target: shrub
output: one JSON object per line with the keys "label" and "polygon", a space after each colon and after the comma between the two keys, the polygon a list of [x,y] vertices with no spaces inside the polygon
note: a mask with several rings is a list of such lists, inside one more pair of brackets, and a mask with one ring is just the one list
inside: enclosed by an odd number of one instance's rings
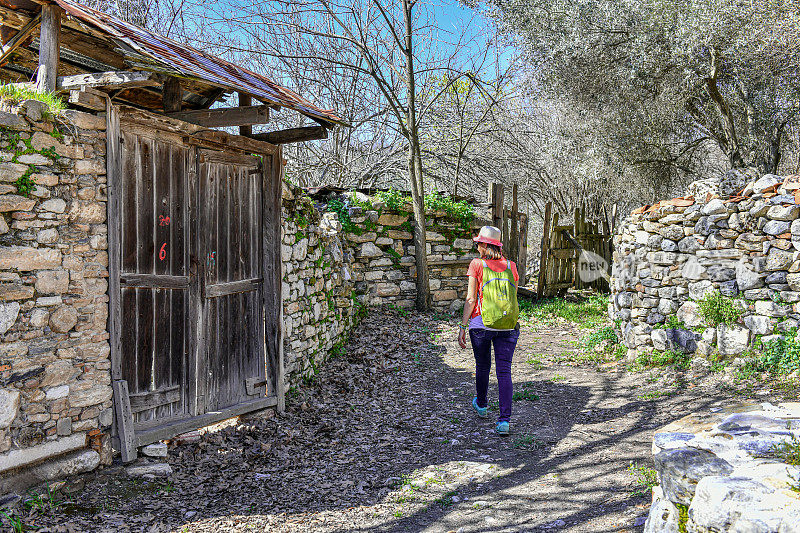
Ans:
{"label": "shrub", "polygon": [[399,191],[392,189],[388,191],[381,191],[376,194],[376,198],[384,203],[388,209],[395,211],[400,210],[407,203],[411,203],[411,198]]}
{"label": "shrub", "polygon": [[719,291],[713,291],[706,294],[699,302],[699,313],[707,324],[715,327],[721,324],[734,324],[740,319],[742,311],[736,307],[733,299],[723,296]]}
{"label": "shrub", "polygon": [[793,332],[784,339],[767,342],[761,345],[761,353],[752,364],[755,371],[768,372],[779,374],[787,374],[800,369],[800,339],[798,339],[797,333]]}
{"label": "shrub", "polygon": [[662,352],[658,351],[654,351],[650,353],[645,352],[640,354],[637,358],[637,363],[642,366],[651,367],[657,367],[674,366],[680,369],[688,369],[691,363],[691,356],[680,351],[676,350],[667,350]]}
{"label": "shrub", "polygon": [[24,100],[37,100],[42,102],[47,105],[48,110],[51,115],[56,115],[61,111],[65,109],[66,105],[60,97],[53,93],[43,92],[39,92],[32,87],[20,85],[5,84],[0,86],[0,98],[4,99],[16,104]]}
{"label": "shrub", "polygon": [[619,344],[619,340],[613,326],[606,326],[596,330],[585,336],[581,339],[584,349],[591,350],[605,341],[609,341],[606,348],[611,348]]}

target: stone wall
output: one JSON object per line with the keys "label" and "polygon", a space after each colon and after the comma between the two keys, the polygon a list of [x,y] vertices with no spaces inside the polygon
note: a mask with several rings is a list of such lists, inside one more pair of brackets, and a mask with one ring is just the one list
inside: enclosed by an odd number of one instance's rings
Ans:
{"label": "stone wall", "polygon": [[[328,211],[324,202],[316,203],[300,189],[284,183],[283,198],[283,231],[282,258],[284,266],[283,294],[284,304],[284,363],[287,386],[296,386],[301,377],[312,375],[323,361],[343,344],[359,313],[369,307],[386,305],[412,309],[415,302],[415,251],[413,243],[411,205],[390,209],[374,198],[360,197],[361,206],[348,207],[346,215]],[[429,212],[427,221],[428,255],[433,308],[445,313],[460,313],[467,288],[466,268],[474,255],[472,237],[478,230],[441,212]]]}
{"label": "stone wall", "polygon": [[713,532],[735,532],[786,533],[800,530],[800,466],[786,464],[783,446],[800,443],[800,403],[788,403],[776,405],[766,404],[743,406],[715,412],[702,412],[688,416],[665,427],[655,434],[652,448],[660,485],[653,488],[653,503],[644,529],[644,533]]}
{"label": "stone wall", "polygon": [[93,438],[106,461],[108,457],[108,438],[99,432],[112,424],[112,397],[107,320],[108,255],[107,250],[105,152],[105,119],[71,110],[52,120],[43,104],[31,100],[14,107],[4,102],[0,117],[0,262],[0,480],[4,471],[34,459],[80,449],[81,460],[92,468],[101,462],[101,453],[85,449]]}
{"label": "stone wall", "polygon": [[[625,344],[632,350],[674,349],[706,355],[717,351],[724,356],[740,354],[756,339],[768,341],[797,327],[800,322],[800,207],[800,183],[794,179],[768,175],[748,181],[752,174],[732,170],[716,188],[705,182],[696,182],[690,189],[695,195],[661,202],[635,211],[621,225],[615,237],[614,268],[610,314],[620,325]],[[713,290],[728,298],[740,316],[737,322],[711,327],[700,318],[698,302]],[[731,190],[741,191],[729,197]]]}

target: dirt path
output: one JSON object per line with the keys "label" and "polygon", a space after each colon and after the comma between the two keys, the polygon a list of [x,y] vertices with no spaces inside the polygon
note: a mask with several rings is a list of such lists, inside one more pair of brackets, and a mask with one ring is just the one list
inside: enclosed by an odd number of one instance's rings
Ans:
{"label": "dirt path", "polygon": [[[640,531],[637,519],[647,514],[649,495],[636,494],[636,479],[627,472],[630,462],[651,467],[650,442],[655,429],[696,409],[738,401],[713,384],[682,386],[662,370],[634,373],[569,365],[563,353],[574,351],[579,332],[574,326],[524,327],[513,368],[516,396],[510,437],[494,435],[494,411],[487,420],[474,416],[469,405],[474,393],[472,352],[456,347],[454,321],[413,314],[373,311],[349,344],[346,355],[328,362],[313,381],[290,395],[288,412],[277,418],[251,420],[205,437],[201,443],[178,446],[170,451],[169,460],[175,472],[170,482],[130,480],[116,467],[71,482],[62,489],[74,503],[37,520],[61,531],[320,531],[417,532],[535,531],[552,530],[579,532]],[[497,398],[495,381],[490,385],[490,402]],[[771,394],[763,391],[761,400],[771,400]]]}

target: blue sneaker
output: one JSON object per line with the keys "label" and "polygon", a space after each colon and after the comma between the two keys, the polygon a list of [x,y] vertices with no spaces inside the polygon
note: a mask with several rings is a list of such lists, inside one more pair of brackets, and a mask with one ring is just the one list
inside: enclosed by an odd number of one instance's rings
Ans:
{"label": "blue sneaker", "polygon": [[475,397],[472,401],[472,406],[480,418],[481,417],[486,417],[487,415],[487,407],[479,407],[477,403],[477,397]]}
{"label": "blue sneaker", "polygon": [[510,427],[509,422],[505,421],[501,421],[499,422],[498,422],[495,429],[496,433],[497,433],[501,435],[508,435],[510,430]]}

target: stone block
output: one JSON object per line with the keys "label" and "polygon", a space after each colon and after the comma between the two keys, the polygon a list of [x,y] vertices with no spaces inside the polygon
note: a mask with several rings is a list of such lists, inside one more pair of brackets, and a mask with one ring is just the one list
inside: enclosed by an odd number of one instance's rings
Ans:
{"label": "stone block", "polygon": [[787,221],[771,220],[766,223],[762,229],[764,233],[775,236],[790,232],[791,223]]}
{"label": "stone block", "polygon": [[743,352],[747,349],[749,342],[750,331],[745,327],[737,324],[733,325],[728,325],[722,324],[717,327],[717,343],[720,354],[726,356],[737,355]]}
{"label": "stone block", "polygon": [[409,217],[406,215],[392,214],[388,213],[384,213],[378,218],[378,223],[385,226],[399,226],[409,220]]}
{"label": "stone block", "polygon": [[68,396],[70,406],[83,408],[101,404],[111,399],[112,397],[112,388],[108,385],[96,385],[87,389],[79,391],[71,392],[69,398]]}
{"label": "stone block", "polygon": [[42,294],[62,294],[68,291],[69,287],[69,272],[62,270],[44,270],[38,272],[35,287],[36,291]]}
{"label": "stone block", "polygon": [[62,111],[60,115],[63,120],[80,129],[91,130],[106,130],[106,118],[95,115],[71,109],[67,109]]}
{"label": "stone block", "polygon": [[61,254],[58,250],[43,248],[37,248],[14,246],[4,246],[0,248],[0,270],[13,270],[26,271],[55,268],[61,266]]}
{"label": "stone block", "polygon": [[[374,243],[370,242],[364,242],[359,249],[359,257],[369,258],[383,256],[383,251],[378,248]],[[388,262],[391,264],[391,261]]]}
{"label": "stone block", "polygon": [[784,306],[768,300],[755,301],[755,310],[757,314],[773,317],[783,317],[787,315],[791,312],[791,308],[788,306]]}
{"label": "stone block", "polygon": [[0,430],[7,429],[15,419],[18,413],[20,405],[20,394],[19,390],[13,389],[0,389]]}
{"label": "stone block", "polygon": [[149,457],[159,458],[163,458],[167,456],[168,451],[167,444],[162,442],[158,442],[142,447],[141,450],[142,454]]}
{"label": "stone block", "polygon": [[0,283],[0,301],[26,300],[32,298],[34,294],[33,286],[28,285],[24,285],[20,283]]}
{"label": "stone block", "polygon": [[0,196],[0,212],[27,211],[25,212],[32,210],[36,203],[37,200],[14,194],[5,194]]}
{"label": "stone block", "polygon": [[707,476],[728,475],[733,471],[732,465],[708,451],[685,447],[673,449],[668,449],[655,454],[654,459],[665,498],[672,502],[690,506],[698,481]]}
{"label": "stone block", "polygon": [[49,323],[52,330],[58,333],[68,333],[77,323],[78,314],[76,309],[71,306],[61,306],[51,313]]}
{"label": "stone block", "polygon": [[751,315],[744,318],[744,325],[750,330],[753,335],[766,335],[772,331],[772,322],[769,317],[760,315]]}
{"label": "stone block", "polygon": [[694,302],[686,301],[678,309],[676,314],[677,318],[689,327],[696,327],[702,325],[702,319],[699,314],[699,305]]}
{"label": "stone block", "polygon": [[785,221],[792,221],[798,218],[800,214],[800,206],[796,205],[776,205],[769,208],[766,214],[767,217],[774,220]]}

